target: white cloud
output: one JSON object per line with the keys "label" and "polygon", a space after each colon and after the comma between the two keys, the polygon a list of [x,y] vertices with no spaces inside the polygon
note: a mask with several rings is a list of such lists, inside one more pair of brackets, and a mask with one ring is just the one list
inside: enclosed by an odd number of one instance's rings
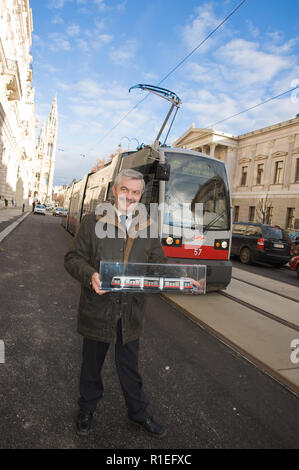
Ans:
{"label": "white cloud", "polygon": [[74,25],[71,25],[67,28],[66,33],[70,36],[75,36],[79,34],[80,32],[80,26],[76,24],[72,24]]}
{"label": "white cloud", "polygon": [[61,33],[54,32],[49,35],[50,40],[49,45],[49,49],[54,51],[59,50],[69,51],[72,49],[69,40]]}
{"label": "white cloud", "polygon": [[69,1],[74,1],[72,0],[49,0],[48,4],[48,8],[55,9],[62,9],[64,7],[65,3]]}
{"label": "white cloud", "polygon": [[112,62],[117,64],[120,65],[131,65],[132,60],[135,58],[138,47],[138,44],[136,40],[127,40],[124,45],[118,48],[114,47],[110,49],[110,58]]}
{"label": "white cloud", "polygon": [[40,67],[46,70],[47,72],[55,74],[59,71],[57,68],[52,65],[48,63],[42,63],[44,64],[40,64]]}
{"label": "white cloud", "polygon": [[[213,10],[213,3],[206,3],[196,9],[195,14],[184,28],[182,32],[183,40],[187,47],[190,51],[200,44],[207,35],[220,23],[221,19],[217,18]],[[212,48],[214,43],[214,39],[210,38],[208,42],[199,48],[198,52],[203,53]]]}
{"label": "white cloud", "polygon": [[221,63],[226,65],[225,69],[225,78],[233,83],[237,81],[247,88],[255,84],[268,83],[280,72],[284,70],[288,70],[292,64],[288,58],[274,54],[264,53],[257,42],[250,42],[243,39],[235,39],[218,49],[216,56]]}
{"label": "white cloud", "polygon": [[291,53],[292,49],[298,44],[299,40],[299,36],[294,38],[293,38],[284,43],[279,45],[271,43],[266,45],[267,50],[275,54],[286,54]]}
{"label": "white cloud", "polygon": [[53,24],[63,24],[64,22],[64,21],[60,15],[58,14],[54,16],[51,22]]}

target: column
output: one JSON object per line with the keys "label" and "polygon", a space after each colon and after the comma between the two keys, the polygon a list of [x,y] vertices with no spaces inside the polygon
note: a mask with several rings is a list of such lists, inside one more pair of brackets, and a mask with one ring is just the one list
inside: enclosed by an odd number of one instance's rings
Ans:
{"label": "column", "polygon": [[215,155],[216,144],[215,143],[211,143],[210,146],[210,156],[212,157],[216,156]]}
{"label": "column", "polygon": [[291,179],[292,161],[294,148],[295,138],[295,134],[288,136],[288,153],[285,159],[285,168],[284,175],[283,188],[285,189],[289,189],[292,182]]}

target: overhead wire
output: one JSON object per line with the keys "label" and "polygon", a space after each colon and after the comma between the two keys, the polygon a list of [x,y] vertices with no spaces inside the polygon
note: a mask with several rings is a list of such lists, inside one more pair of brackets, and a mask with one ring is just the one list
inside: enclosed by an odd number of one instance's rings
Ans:
{"label": "overhead wire", "polygon": [[217,125],[231,119],[247,112],[263,105],[276,99],[280,98],[280,97],[290,93],[295,90],[299,89],[299,85],[295,87],[290,89],[277,95],[266,100],[262,102],[245,109],[235,114],[229,116],[223,119],[213,123],[207,125],[202,127],[201,129],[206,130],[206,132],[201,132],[200,137],[210,134],[211,132],[215,127]]}
{"label": "overhead wire", "polygon": [[[231,17],[247,0],[242,0],[242,2],[229,13],[204,39],[189,53],[174,67],[160,80],[157,86],[161,84],[172,74],[188,60],[215,32],[223,26],[223,24],[227,22]],[[101,137],[97,144],[99,144],[105,140],[107,136],[111,134],[111,133],[119,124],[125,120],[128,115],[132,112],[148,97],[150,93],[148,93],[131,108],[127,112],[120,120]]]}

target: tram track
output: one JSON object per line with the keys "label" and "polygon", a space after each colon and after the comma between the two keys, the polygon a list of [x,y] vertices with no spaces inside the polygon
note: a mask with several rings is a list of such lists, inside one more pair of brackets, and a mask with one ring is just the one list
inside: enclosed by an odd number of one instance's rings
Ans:
{"label": "tram track", "polygon": [[[283,319],[280,317],[256,306],[234,296],[223,291],[219,291],[218,293],[252,310],[273,320],[299,332],[299,326],[293,323]],[[262,289],[279,296],[296,302],[299,303],[298,301],[291,298],[290,297],[281,295],[267,289]],[[250,283],[246,282],[246,284],[252,285],[257,288],[261,289],[260,287]],[[240,281],[243,282],[245,281],[237,279]]]}
{"label": "tram track", "polygon": [[[183,312],[189,318],[224,344],[251,363],[261,371],[274,379],[295,396],[299,397],[299,367],[290,362],[290,351],[287,351],[291,339],[299,338],[299,321],[296,325],[296,318],[298,299],[279,293],[264,286],[233,276],[231,280],[240,283],[233,286],[232,292],[220,291],[209,293],[199,299],[186,299],[190,296],[168,296],[162,295],[164,299]],[[291,319],[286,318],[287,312],[282,312],[279,316],[279,298],[284,302],[295,302],[295,304],[290,303]],[[269,303],[269,310],[258,305],[257,291],[262,300],[267,296],[272,298],[272,303]],[[245,294],[252,297],[252,302],[241,297]],[[270,354],[267,348],[269,346],[273,348]],[[223,304],[222,298],[227,299]],[[240,291],[240,295],[235,293]]]}
{"label": "tram track", "polygon": [[254,287],[258,288],[267,292],[275,294],[288,300],[290,300],[299,303],[299,300],[293,297],[280,293],[278,295],[277,291],[272,290],[268,288],[258,285],[240,278],[236,277],[237,276],[232,276],[232,279],[239,281]]}

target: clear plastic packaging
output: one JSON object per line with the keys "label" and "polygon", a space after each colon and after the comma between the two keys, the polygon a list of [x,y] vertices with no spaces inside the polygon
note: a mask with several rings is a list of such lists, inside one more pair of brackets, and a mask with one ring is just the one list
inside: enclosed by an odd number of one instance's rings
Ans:
{"label": "clear plastic packaging", "polygon": [[122,263],[106,262],[100,261],[100,270],[101,290],[151,293],[160,292],[168,292],[186,294],[205,294],[206,290],[206,265],[161,264],[139,263]]}

